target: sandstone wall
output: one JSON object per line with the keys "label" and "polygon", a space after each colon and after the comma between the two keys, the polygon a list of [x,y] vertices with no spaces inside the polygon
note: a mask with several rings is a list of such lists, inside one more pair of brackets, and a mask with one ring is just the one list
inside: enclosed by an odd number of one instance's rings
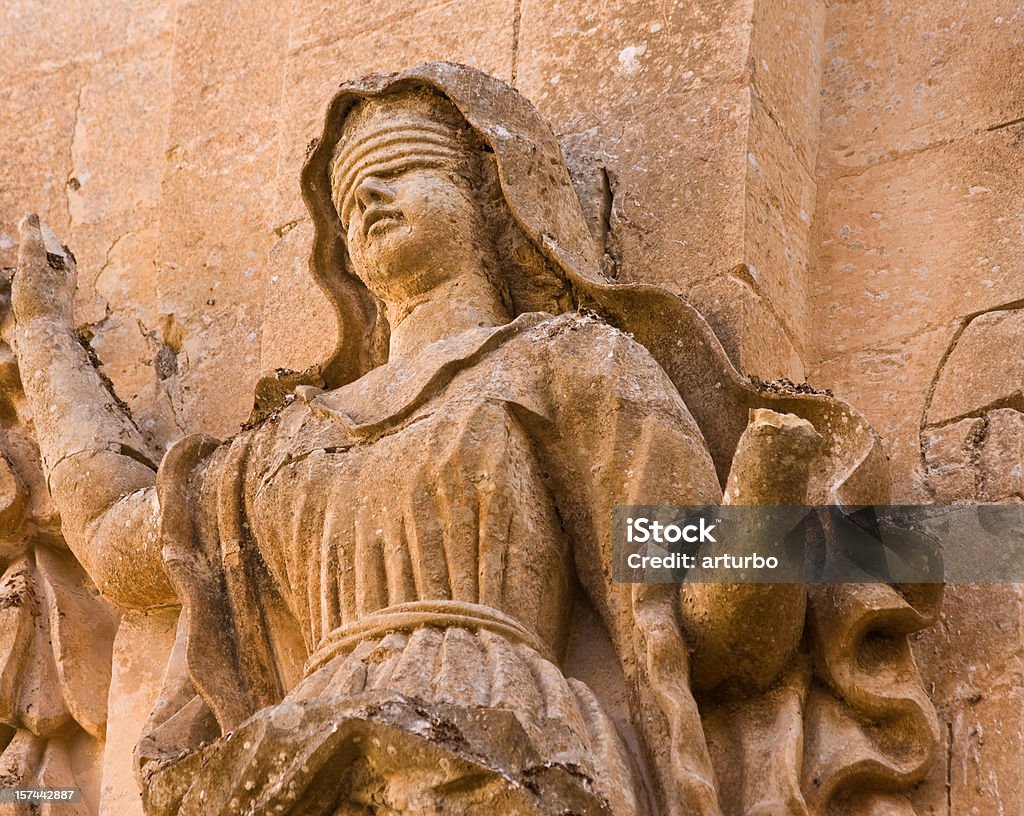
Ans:
{"label": "sandstone wall", "polygon": [[[928,0],[914,4],[866,2],[836,3],[829,12],[825,38],[817,190],[809,281],[811,353],[806,360],[810,378],[858,406],[884,437],[894,476],[896,502],[1022,501],[1018,484],[992,484],[999,472],[1007,483],[1020,480],[1020,376],[1015,376],[1021,336],[1012,326],[1024,289],[1024,7],[1014,2]],[[919,796],[927,813],[1024,815],[1024,683],[1024,624],[1020,586],[950,586],[942,623],[919,640],[917,653],[946,724],[946,752]]]}
{"label": "sandstone wall", "polygon": [[[538,105],[562,139],[609,271],[623,279],[650,280],[687,295],[709,316],[734,360],[750,374],[812,379],[862,408],[886,439],[902,501],[965,497],[975,483],[936,494],[941,477],[977,460],[977,428],[956,424],[985,414],[954,391],[944,422],[925,428],[927,403],[955,341],[975,315],[1022,300],[1023,10],[1012,2],[941,0],[908,3],[801,0],[632,1],[530,0],[251,3],[238,0],[77,0],[60,4],[10,0],[0,10],[0,266],[14,265],[16,222],[25,210],[37,210],[75,250],[80,269],[79,319],[122,397],[130,403],[158,451],[188,430],[227,437],[247,415],[257,375],[272,367],[304,368],[330,348],[335,330],[304,268],[310,230],[298,191],[298,170],[333,89],[342,78],[442,58],[471,63],[513,83]],[[1022,786],[1021,597],[1016,587],[953,589],[944,623],[917,645],[948,726],[947,753],[918,797],[925,813],[1024,813]],[[105,777],[111,813],[131,812],[129,752],[172,631],[166,619],[142,617],[123,624],[113,685],[127,705],[113,711]],[[990,365],[992,342],[982,334],[974,367]],[[931,437],[941,438],[930,467],[922,453]]]}

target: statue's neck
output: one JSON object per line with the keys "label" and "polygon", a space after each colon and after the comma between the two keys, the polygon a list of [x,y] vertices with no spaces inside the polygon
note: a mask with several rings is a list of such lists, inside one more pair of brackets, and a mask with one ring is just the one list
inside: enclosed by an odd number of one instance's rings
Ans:
{"label": "statue's neck", "polygon": [[468,274],[443,282],[428,293],[405,302],[399,308],[388,308],[391,327],[389,360],[397,360],[409,358],[428,345],[474,328],[500,326],[510,321],[511,317],[490,282],[481,274]]}

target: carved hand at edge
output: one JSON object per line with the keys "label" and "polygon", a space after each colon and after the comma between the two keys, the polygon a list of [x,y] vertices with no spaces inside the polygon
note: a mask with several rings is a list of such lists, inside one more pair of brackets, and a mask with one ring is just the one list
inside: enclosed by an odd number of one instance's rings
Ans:
{"label": "carved hand at edge", "polygon": [[74,298],[77,282],[75,259],[69,250],[62,246],[51,230],[34,214],[28,214],[19,225],[20,237],[18,267],[12,283],[12,308],[16,321],[23,323],[39,319],[50,320],[72,326]]}
{"label": "carved hand at edge", "polygon": [[[806,604],[806,587],[801,584],[756,584],[696,583],[684,585],[680,597],[682,620],[694,646],[692,678],[695,689],[708,690],[720,687],[734,693],[756,693],[770,686],[790,662],[803,632]],[[758,409],[751,412],[750,422],[738,445],[724,496],[725,504],[800,505],[806,503],[808,483],[816,460],[823,453],[824,441],[809,422],[794,415]],[[753,529],[747,543],[755,549],[760,535]]]}

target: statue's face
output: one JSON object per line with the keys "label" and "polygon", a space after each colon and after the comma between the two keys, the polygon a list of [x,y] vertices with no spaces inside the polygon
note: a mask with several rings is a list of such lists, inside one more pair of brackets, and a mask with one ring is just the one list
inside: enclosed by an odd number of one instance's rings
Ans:
{"label": "statue's face", "polygon": [[390,121],[386,112],[373,114],[347,134],[346,148],[335,161],[333,198],[346,234],[349,254],[356,273],[376,295],[389,304],[401,303],[430,292],[478,253],[474,239],[482,233],[482,216],[464,172],[471,157],[451,133],[445,134],[443,124],[428,122],[424,127],[398,110]]}
{"label": "statue's face", "polygon": [[349,253],[357,274],[378,297],[390,303],[428,292],[444,280],[459,256],[472,249],[473,230],[479,222],[478,208],[466,184],[452,172],[434,168],[423,168],[411,164],[385,174],[368,174],[348,193],[343,224],[346,231]]}

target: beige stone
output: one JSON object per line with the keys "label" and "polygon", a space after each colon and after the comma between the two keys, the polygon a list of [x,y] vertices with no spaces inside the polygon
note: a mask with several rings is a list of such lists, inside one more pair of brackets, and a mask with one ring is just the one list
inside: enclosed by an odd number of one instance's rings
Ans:
{"label": "beige stone", "polygon": [[[800,4],[726,3],[698,10],[677,5],[672,10],[634,7],[597,9],[573,3],[525,4],[517,81],[552,121],[558,134],[585,143],[604,169],[609,188],[606,241],[613,265],[623,279],[649,280],[686,294],[712,322],[719,336],[738,339],[726,347],[743,369],[767,379],[783,376],[803,380],[804,308],[810,222],[814,207],[813,171],[817,136],[817,74],[805,70],[802,85],[790,82],[792,66],[819,63],[825,8],[814,2],[810,13]],[[740,264],[747,265],[752,292],[736,293],[725,278]],[[590,66],[585,79],[560,70],[567,61]],[[594,101],[583,109],[577,103],[579,93]]]}
{"label": "beige stone", "polygon": [[[286,7],[278,4],[262,8],[258,14],[242,14],[230,4],[188,3],[175,6],[172,99],[165,151],[167,163],[162,185],[159,248],[157,258],[157,306],[163,325],[163,341],[177,356],[178,377],[172,397],[180,423],[218,435],[231,435],[245,417],[259,364],[259,336],[266,254],[275,237],[267,225],[267,202],[277,164],[276,122],[266,112],[278,110],[281,90],[281,67],[287,45]],[[228,382],[216,373],[228,369],[239,373]],[[214,345],[200,340],[212,334],[222,339]]]}
{"label": "beige stone", "polygon": [[[889,585],[818,588],[771,584],[616,585],[611,576],[611,510],[616,504],[882,502],[889,490],[876,437],[856,412],[829,396],[797,389],[756,387],[738,373],[699,314],[668,290],[609,281],[557,142],[535,109],[508,85],[470,67],[428,62],[400,78],[369,76],[341,87],[301,175],[314,234],[299,225],[283,236],[274,255],[287,258],[289,240],[313,246],[310,268],[339,320],[338,343],[317,367],[261,381],[251,422],[226,444],[196,433],[175,444],[154,469],[145,437],[73,334],[76,261],[35,215],[24,220],[11,297],[14,345],[40,455],[68,545],[101,593],[126,610],[183,609],[168,655],[169,617],[128,619],[119,641],[112,700],[125,699],[108,747],[104,784],[125,777],[115,753],[137,738],[136,769],[146,813],[347,812],[379,804],[394,812],[646,813],[720,815],[724,803],[825,812],[843,792],[843,776],[871,755],[877,771],[857,791],[875,803],[900,801],[889,791],[925,777],[937,733],[934,714],[900,640],[933,620],[935,599],[908,600]],[[84,575],[74,596],[70,555],[54,561],[39,551],[51,614],[40,624],[60,646],[55,665],[32,657],[15,719],[47,742],[23,772],[44,780],[69,777],[55,729],[70,718],[98,738],[106,674],[75,680],[71,665],[110,665],[82,637],[57,611],[63,591],[83,606],[94,602]],[[625,686],[605,701],[559,666],[569,640],[575,582],[586,592],[622,670]],[[179,315],[183,391],[232,359],[194,340],[188,312]],[[151,717],[138,738],[139,708],[152,699],[151,663],[132,668],[124,648],[143,631],[167,665]],[[893,644],[875,670],[859,669],[869,617]],[[639,756],[621,739],[608,710],[627,716]],[[738,734],[743,751],[715,748],[722,733]],[[860,725],[867,713],[892,719],[870,730]],[[767,746],[784,737],[783,749],[769,762]],[[340,783],[330,769],[339,762],[350,770]],[[852,737],[857,745],[837,756],[838,742]]]}
{"label": "beige stone", "polygon": [[1021,104],[1021,26],[1019,5],[1007,0],[984,0],[980,2],[955,1],[946,3],[932,2],[903,7],[857,2],[845,4],[842,13],[832,15],[823,83],[823,150],[831,163],[851,169],[871,165],[899,155],[925,149],[1016,120],[1024,114]]}
{"label": "beige stone", "polygon": [[[372,70],[398,70],[432,57],[467,62],[516,85],[542,109],[560,139],[606,270],[685,294],[712,323],[734,364],[762,378],[809,379],[858,407],[880,434],[898,501],[1005,500],[1019,492],[1015,473],[1021,248],[1021,66],[1024,26],[1016,2],[929,0],[917,4],[754,2],[595,5],[537,0],[429,4],[301,2],[272,6],[146,0],[128,5],[95,0],[50,4],[21,0],[0,12],[0,166],[0,267],[16,266],[18,220],[28,210],[39,212],[79,257],[76,320],[143,431],[136,443],[155,459],[186,431],[231,436],[246,417],[256,377],[279,366],[300,370],[325,358],[337,338],[331,309],[307,272],[311,226],[299,196],[298,174],[325,103],[340,80]],[[1018,680],[1021,598],[1003,588],[951,588],[944,624],[914,644],[947,732],[933,770],[912,797],[919,814],[1011,812],[1024,749],[1008,738],[1005,689]],[[0,449],[24,496],[2,510],[11,489],[0,468],[0,552],[4,565],[35,545],[5,525],[17,514],[55,540],[59,525],[38,466],[29,411],[12,378],[15,367],[0,342]],[[57,774],[64,756],[83,771],[90,808],[99,796],[98,764],[72,739],[46,760]],[[6,760],[36,767],[44,752],[38,737],[22,730]],[[626,701],[606,699],[621,680],[591,684],[619,724],[629,725]],[[129,743],[144,725],[141,701],[125,721],[112,723]],[[594,662],[579,659],[591,636],[574,634],[575,664],[591,683]],[[975,744],[974,725],[997,737],[998,751]],[[761,709],[746,711],[736,722],[783,721]],[[740,741],[751,758],[771,740]],[[902,814],[892,800],[861,809]],[[130,779],[124,755],[114,780]],[[741,726],[725,724],[726,746]],[[0,747],[14,734],[0,725]],[[0,327],[7,304],[0,284]]]}
{"label": "beige stone", "polygon": [[140,816],[143,812],[131,756],[157,700],[160,685],[169,660],[180,609],[171,609],[123,615],[113,646],[112,675],[109,696],[112,703],[106,736],[102,766],[101,806],[98,810],[100,816]]}
{"label": "beige stone", "polygon": [[959,421],[923,432],[922,445],[927,473],[927,482],[937,503],[947,504],[977,500],[980,475],[977,466],[978,449],[985,433],[985,421],[981,418],[972,418]]}
{"label": "beige stone", "polygon": [[952,793],[950,812],[1001,813],[1014,816],[1024,813],[1024,788],[1019,774],[1013,772],[1014,765],[1012,758],[1020,756],[1024,747],[1024,696],[1017,688],[985,695],[956,712],[952,719],[950,773]]}
{"label": "beige stone", "polygon": [[1015,409],[1005,408],[991,411],[986,416],[985,436],[978,463],[981,479],[980,501],[998,503],[1024,499],[1022,487],[1022,469],[1024,465],[1024,415]]}
{"label": "beige stone", "polygon": [[[1014,500],[1014,411],[1017,406],[1015,313],[1020,297],[1020,172],[1020,58],[1024,31],[1017,4],[929,2],[908,7],[853,2],[830,11],[826,29],[811,302],[815,304],[812,346],[825,343],[820,362],[808,362],[812,377],[862,406],[885,439],[901,501]],[[914,799],[921,813],[1019,812],[1024,806],[1015,785],[1024,755],[1002,723],[1006,683],[1015,684],[1022,653],[1020,631],[1021,599],[1013,587],[951,587],[944,626],[924,635],[915,649],[948,730],[946,754]],[[998,733],[999,751],[983,754],[970,731],[976,726],[985,734]],[[990,418],[996,432],[985,452]]]}

